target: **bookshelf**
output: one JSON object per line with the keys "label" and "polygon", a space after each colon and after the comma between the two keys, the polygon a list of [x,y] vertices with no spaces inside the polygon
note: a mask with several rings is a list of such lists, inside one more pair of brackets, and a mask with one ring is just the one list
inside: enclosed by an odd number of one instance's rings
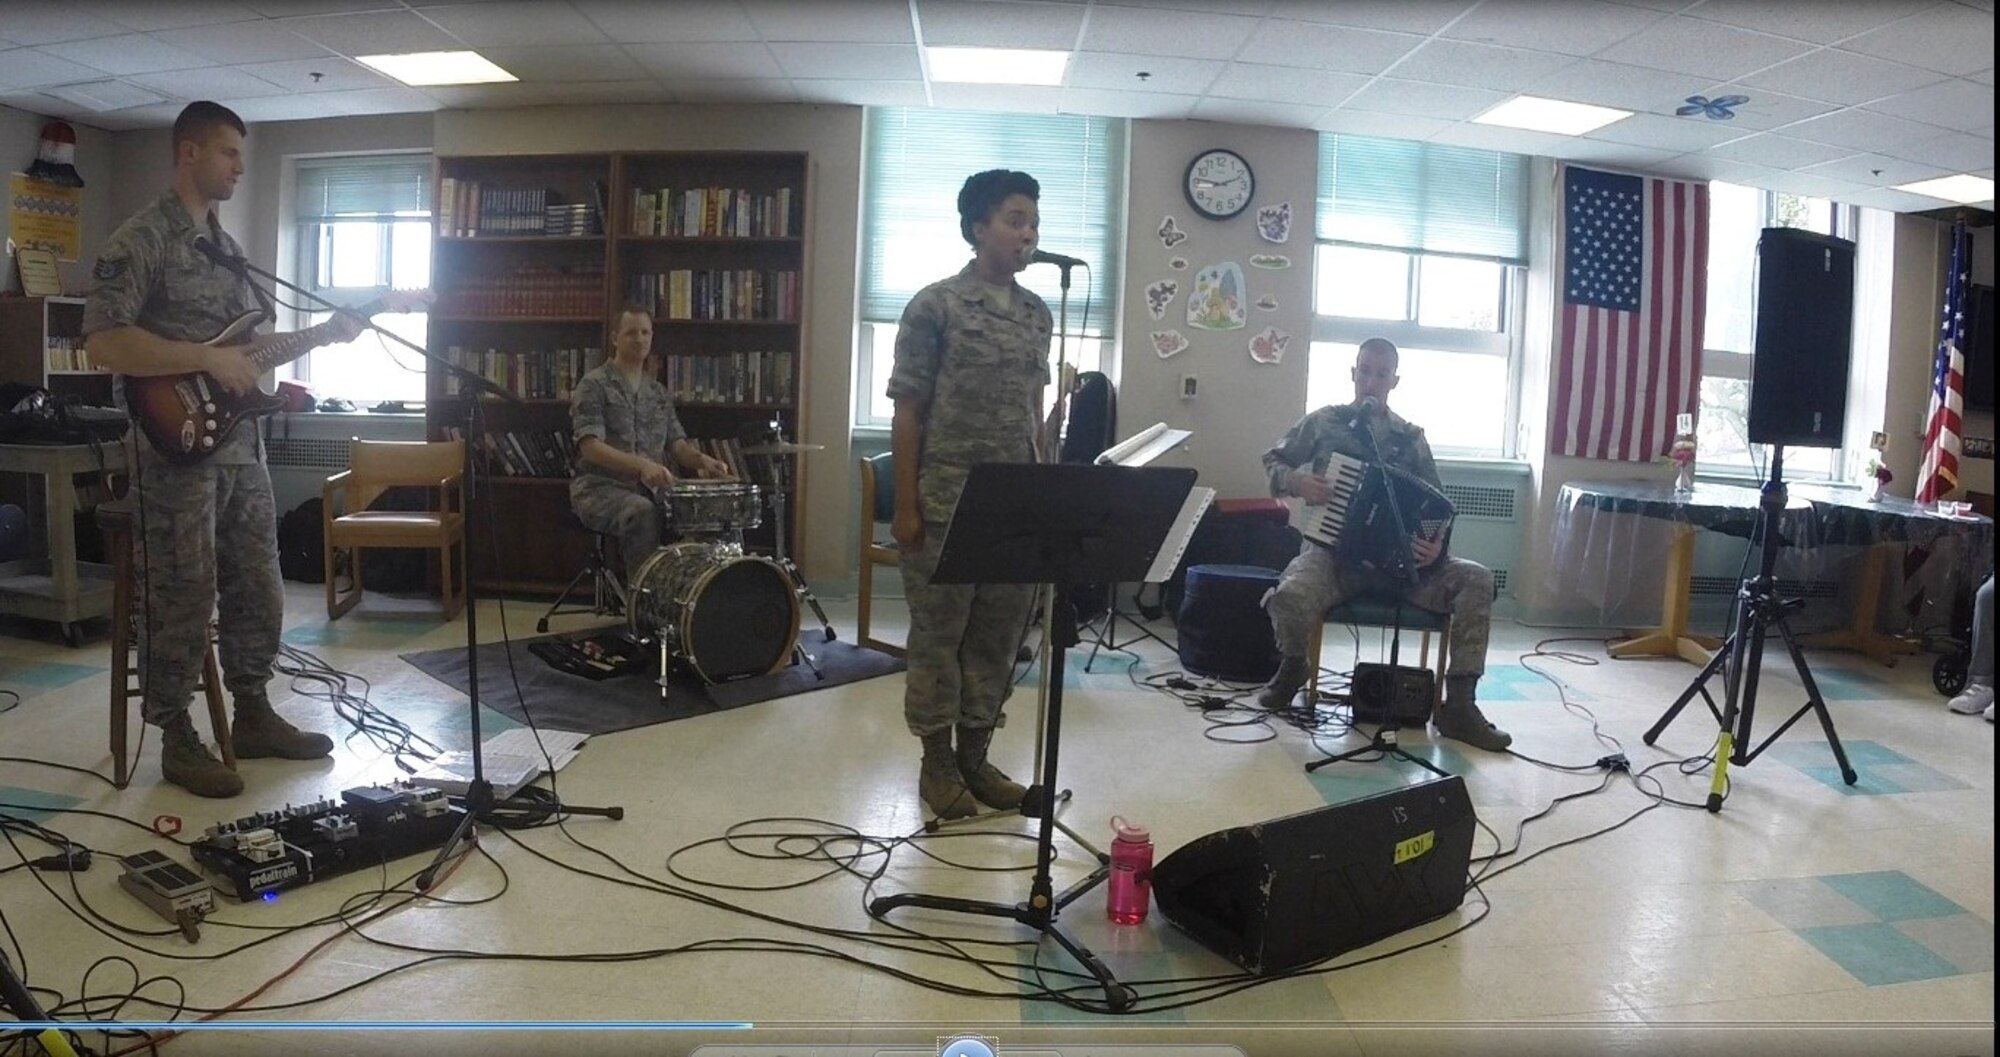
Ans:
{"label": "bookshelf", "polygon": [[[568,514],[570,388],[581,374],[603,361],[616,308],[629,299],[655,307],[655,361],[686,431],[706,451],[732,462],[766,491],[785,490],[789,524],[775,526],[767,505],[764,525],[746,535],[746,547],[769,553],[783,530],[788,550],[796,554],[804,495],[794,461],[740,455],[775,426],[791,441],[802,436],[808,156],[802,153],[684,152],[441,157],[432,268],[439,301],[430,318],[430,349],[506,387],[520,402],[480,398],[481,431],[474,448],[484,486],[472,512],[472,572],[482,589],[553,594],[580,568],[590,542]],[[433,368],[427,396],[429,435],[446,438],[462,424],[465,395]]]}
{"label": "bookshelf", "polygon": [[75,397],[88,405],[113,406],[111,373],[94,367],[83,349],[82,328],[84,299],[71,297],[0,297],[0,382],[12,382],[47,389],[57,397]]}

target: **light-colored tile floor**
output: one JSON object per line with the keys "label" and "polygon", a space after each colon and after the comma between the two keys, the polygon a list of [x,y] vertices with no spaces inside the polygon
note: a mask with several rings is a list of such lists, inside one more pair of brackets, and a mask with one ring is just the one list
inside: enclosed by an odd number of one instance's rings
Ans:
{"label": "light-colored tile floor", "polygon": [[[875,922],[864,909],[869,895],[911,890],[1012,903],[1025,897],[1035,850],[1020,819],[956,828],[885,857],[872,849],[851,865],[873,881],[811,863],[752,857],[712,841],[742,822],[753,832],[911,834],[923,821],[914,797],[915,744],[902,725],[898,676],[593,739],[560,781],[573,803],[624,805],[625,820],[576,819],[566,832],[489,833],[442,892],[478,905],[409,904],[343,936],[324,924],[245,949],[268,926],[314,920],[382,880],[356,874],[247,907],[227,903],[193,946],[175,937],[105,935],[160,927],[102,865],[75,879],[83,902],[113,925],[84,925],[66,878],[16,871],[0,877],[0,900],[35,983],[76,999],[93,964],[115,955],[182,982],[193,1006],[225,1006],[305,958],[258,999],[268,1019],[337,1021],[752,1020],[756,1034],[636,1032],[594,1036],[591,1052],[689,1052],[699,1040],[928,1049],[941,1031],[981,1030],[1011,1045],[1234,1042],[1254,1054],[1899,1052],[1906,1043],[1949,1052],[1992,1053],[1993,727],[1947,713],[1917,658],[1891,672],[1849,655],[1812,654],[1840,691],[1832,710],[1868,787],[1870,761],[1903,768],[1905,791],[1840,789],[1810,720],[1735,777],[1722,814],[1664,808],[1483,882],[1459,912],[1337,960],[1340,965],[1432,939],[1438,942],[1378,962],[1259,985],[1198,1005],[1117,1019],[1031,999],[1037,969],[1060,987],[1068,960],[1006,921],[907,909]],[[1151,824],[1161,855],[1200,835],[1385,790],[1424,777],[1408,764],[1349,762],[1306,775],[1300,764],[1356,743],[1282,727],[1212,728],[1203,715],[1132,681],[1178,667],[1170,652],[1146,643],[1131,675],[1120,657],[1067,680],[1060,785],[1074,792],[1063,817],[1081,839],[1102,847],[1114,812]],[[329,626],[314,588],[290,587],[286,639],[373,683],[373,701],[447,748],[465,747],[465,699],[396,657],[463,643],[464,624],[442,624],[421,601],[378,598]],[[325,763],[245,762],[246,794],[221,805],[160,785],[154,737],[128,790],[33,764],[0,763],[0,788],[142,820],[174,814],[190,827],[399,774],[376,748],[356,737]],[[21,624],[0,640],[0,686],[24,695],[0,720],[0,752],[105,770],[106,644],[71,651]],[[1705,750],[1712,726],[1697,703],[1650,749],[1639,737],[1696,671],[1668,660],[1578,666],[1539,659],[1640,768]],[[1515,662],[1547,630],[1496,626],[1487,707],[1529,756],[1584,765],[1611,751],[1550,684]],[[1228,977],[1231,968],[1155,916],[1138,928],[1110,925],[1099,888],[1070,906],[1061,921],[1156,1006],[1173,1005],[1183,977]],[[1409,749],[1463,775],[1481,818],[1510,845],[1519,821],[1601,780],[1408,734]],[[385,1053],[443,1042],[439,1035],[206,1033],[175,1043],[185,1053]],[[1528,825],[1522,854],[1627,819],[1650,801],[1621,779]],[[1884,930],[1935,950],[1949,975],[1868,986],[1913,970],[1839,945]],[[109,819],[55,813],[47,823],[111,854],[167,845]],[[1029,769],[1037,723],[1033,693],[1017,694],[994,755],[1019,776]],[[450,1036],[485,1055],[545,1052],[558,1040],[528,1031]],[[1795,681],[1773,670],[1758,720],[1769,731],[1802,700]],[[273,687],[284,711],[303,725],[340,729],[329,705]],[[1667,795],[1699,801],[1708,784],[1667,765],[1649,772]],[[1057,889],[1085,873],[1086,850],[1058,835]],[[100,965],[87,981],[96,996],[128,991],[130,970]],[[510,956],[435,961],[344,991],[425,956],[424,948]],[[507,630],[526,636],[541,607],[518,601],[504,608]],[[901,640],[899,605],[878,604],[879,637]],[[1347,664],[1354,640],[1331,630],[1328,663]],[[501,635],[501,607],[482,604],[482,636]],[[835,598],[827,608],[847,638],[853,605]],[[839,837],[818,846],[843,857],[861,849]],[[152,983],[144,994],[171,1001],[172,985]]]}

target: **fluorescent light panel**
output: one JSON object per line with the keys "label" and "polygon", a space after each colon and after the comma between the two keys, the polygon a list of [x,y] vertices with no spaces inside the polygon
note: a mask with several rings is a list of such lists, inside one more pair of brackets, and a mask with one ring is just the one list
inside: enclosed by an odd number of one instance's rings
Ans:
{"label": "fluorescent light panel", "polygon": [[932,47],[925,48],[931,81],[939,83],[965,83],[1061,86],[1070,54],[1066,51],[970,47]]}
{"label": "fluorescent light panel", "polygon": [[1979,177],[1967,173],[1895,186],[1894,190],[1928,196],[1962,204],[1968,204],[1993,200],[1996,185],[1992,179]]}
{"label": "fluorescent light panel", "polygon": [[356,60],[412,87],[512,82],[519,79],[474,51],[441,51],[416,53],[357,56]]}
{"label": "fluorescent light panel", "polygon": [[1569,136],[1581,135],[1631,116],[1631,111],[1579,103],[1522,95],[1498,105],[1473,119],[1477,123]]}

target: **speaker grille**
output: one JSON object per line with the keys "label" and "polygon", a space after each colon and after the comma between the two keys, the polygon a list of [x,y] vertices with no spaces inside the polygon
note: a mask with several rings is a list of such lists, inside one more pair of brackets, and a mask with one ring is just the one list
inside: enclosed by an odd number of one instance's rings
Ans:
{"label": "speaker grille", "polygon": [[268,464],[273,468],[337,472],[348,468],[350,443],[346,440],[314,438],[271,438],[266,441]]}
{"label": "speaker grille", "polygon": [[[1819,580],[1808,582],[1778,580],[1778,591],[1783,597],[1819,600],[1837,599],[1840,585],[1830,581]],[[1720,576],[1697,575],[1690,578],[1690,595],[1700,597],[1730,597],[1736,594],[1739,583],[1737,579]]]}
{"label": "speaker grille", "polygon": [[1457,516],[1512,520],[1516,515],[1516,493],[1514,489],[1491,486],[1446,484],[1441,489],[1452,503]]}

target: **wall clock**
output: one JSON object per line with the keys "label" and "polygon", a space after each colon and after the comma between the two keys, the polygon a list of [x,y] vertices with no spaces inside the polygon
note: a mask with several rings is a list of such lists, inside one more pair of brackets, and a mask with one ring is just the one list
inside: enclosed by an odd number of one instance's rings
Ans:
{"label": "wall clock", "polygon": [[1191,207],[1205,217],[1218,220],[1230,219],[1244,211],[1251,202],[1255,187],[1255,177],[1247,161],[1235,152],[1224,149],[1212,149],[1197,154],[1189,164],[1184,177],[1184,192]]}

